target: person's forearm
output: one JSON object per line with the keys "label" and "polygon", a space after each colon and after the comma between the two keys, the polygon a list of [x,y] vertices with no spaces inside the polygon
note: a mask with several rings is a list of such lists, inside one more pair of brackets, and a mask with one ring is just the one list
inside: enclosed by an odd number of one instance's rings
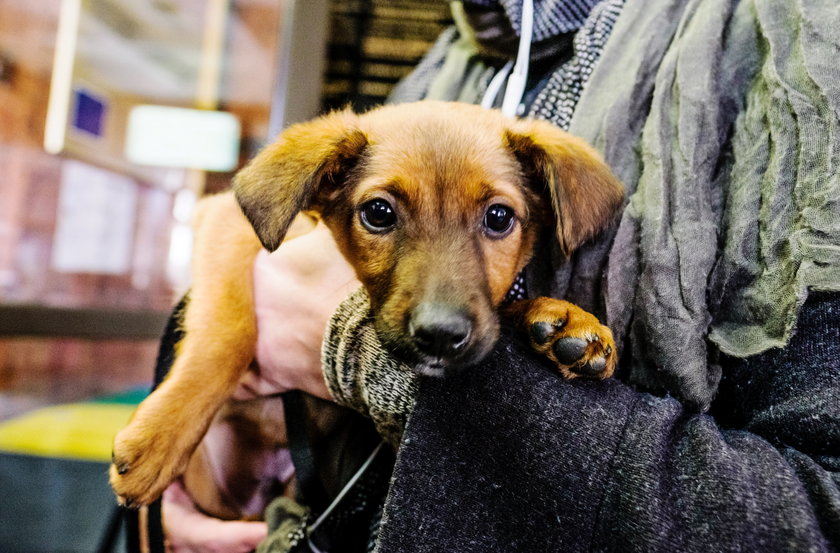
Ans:
{"label": "person's forearm", "polygon": [[383,348],[377,337],[369,314],[370,310],[368,297],[364,290],[360,288],[342,303],[330,321],[326,332],[322,350],[322,359],[325,381],[334,400],[338,403],[370,416],[380,434],[395,447],[399,444],[409,414],[414,406],[419,378],[407,365],[399,363]]}

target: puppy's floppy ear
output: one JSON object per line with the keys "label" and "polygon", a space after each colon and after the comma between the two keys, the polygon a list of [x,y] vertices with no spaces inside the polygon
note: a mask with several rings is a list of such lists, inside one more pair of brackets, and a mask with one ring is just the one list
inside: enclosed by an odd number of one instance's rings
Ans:
{"label": "puppy's floppy ear", "polygon": [[290,224],[298,212],[305,209],[317,209],[322,198],[341,186],[347,174],[355,165],[368,143],[367,136],[358,128],[359,118],[349,110],[332,113],[309,122],[293,125],[283,132],[275,143],[266,147],[236,175],[233,185],[235,195],[245,215],[252,225],[265,248],[272,251],[279,247]]}
{"label": "puppy's floppy ear", "polygon": [[506,130],[505,141],[521,165],[526,176],[538,192],[549,199],[556,219],[557,234],[562,252],[567,256],[584,242],[606,227],[622,205],[624,194],[624,187],[612,173],[598,152],[583,140],[567,133],[547,122],[532,120],[514,121]]}

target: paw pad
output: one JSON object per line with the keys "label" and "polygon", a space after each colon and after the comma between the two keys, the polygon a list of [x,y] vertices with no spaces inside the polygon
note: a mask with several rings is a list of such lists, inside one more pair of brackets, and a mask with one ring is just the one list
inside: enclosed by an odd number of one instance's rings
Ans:
{"label": "paw pad", "polygon": [[605,370],[606,366],[606,357],[599,357],[591,360],[586,363],[571,369],[574,372],[586,376],[597,376]]}
{"label": "paw pad", "polygon": [[583,377],[604,379],[612,375],[616,361],[615,345],[609,328],[601,324],[595,316],[566,301],[543,297],[514,303],[511,312],[517,322],[522,321],[522,327],[528,335],[531,345],[535,351],[547,357],[555,364],[562,375],[567,378]]}
{"label": "paw pad", "polygon": [[555,333],[563,328],[566,323],[565,319],[559,319],[553,323],[554,324],[543,321],[533,323],[530,328],[530,336],[535,343],[539,345],[544,345],[548,343]]}
{"label": "paw pad", "polygon": [[584,354],[589,343],[587,340],[572,337],[557,340],[553,346],[553,350],[556,357],[559,362],[565,365],[572,365],[578,362]]}

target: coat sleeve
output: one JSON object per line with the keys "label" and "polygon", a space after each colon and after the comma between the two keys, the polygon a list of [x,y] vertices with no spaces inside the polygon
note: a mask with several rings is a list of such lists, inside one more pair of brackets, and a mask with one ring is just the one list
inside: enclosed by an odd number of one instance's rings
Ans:
{"label": "coat sleeve", "polygon": [[[688,412],[676,401],[639,392],[614,379],[601,382],[562,379],[510,336],[504,336],[486,363],[446,380],[417,380],[363,354],[369,369],[346,364],[343,391],[352,391],[352,403],[369,413],[393,413],[394,401],[378,405],[383,390],[399,390],[393,382],[410,379],[411,398],[402,405],[412,412],[404,432],[380,535],[379,552],[462,551],[835,551],[840,545],[840,296],[815,294],[802,310],[797,331],[788,347],[732,364],[711,415]],[[391,376],[357,377],[365,370],[374,374],[383,369]],[[361,358],[344,351],[344,361]]]}
{"label": "coat sleeve", "polygon": [[418,377],[410,367],[395,360],[383,348],[376,335],[370,315],[369,299],[364,289],[360,288],[341,304],[329,322],[322,347],[322,369],[329,391],[336,402],[370,417],[382,437],[396,448],[401,440],[407,419],[414,406],[418,388]]}
{"label": "coat sleeve", "polygon": [[615,550],[622,540],[637,544],[677,545],[674,550],[700,551],[704,542],[725,551],[836,551],[840,546],[840,295],[814,294],[801,311],[796,332],[788,346],[744,360],[727,360],[724,369],[724,381],[710,417],[685,412],[676,403],[639,394],[615,456],[605,491],[594,550]]}

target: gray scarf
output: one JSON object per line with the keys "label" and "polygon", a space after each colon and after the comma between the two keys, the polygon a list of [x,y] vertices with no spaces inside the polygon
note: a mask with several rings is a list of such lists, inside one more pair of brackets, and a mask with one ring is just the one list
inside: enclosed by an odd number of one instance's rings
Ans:
{"label": "gray scarf", "polygon": [[[651,389],[669,392],[700,409],[709,406],[721,375],[716,359],[720,352],[741,358],[787,344],[809,289],[840,292],[840,65],[836,62],[840,39],[840,13],[835,0],[812,0],[808,2],[745,0],[659,0],[653,10],[648,0],[629,0],[578,104],[569,130],[598,146],[631,195],[611,246],[607,240],[580,251],[567,279],[557,278],[554,292],[585,301],[603,293],[607,322],[625,343],[624,360],[630,362],[630,380]],[[592,274],[592,267],[605,267],[605,281]]]}

